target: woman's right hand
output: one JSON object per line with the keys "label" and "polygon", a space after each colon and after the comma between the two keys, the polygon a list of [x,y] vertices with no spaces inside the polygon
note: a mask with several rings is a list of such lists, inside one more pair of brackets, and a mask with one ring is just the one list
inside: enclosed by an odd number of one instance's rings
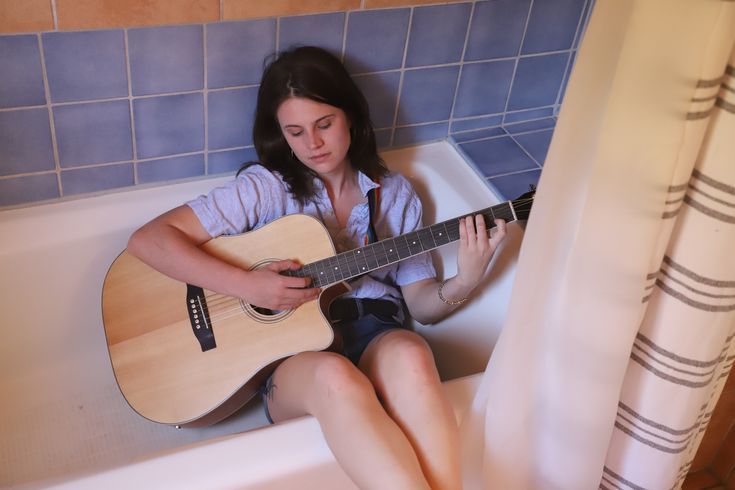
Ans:
{"label": "woman's right hand", "polygon": [[301,265],[297,262],[290,260],[273,262],[260,269],[248,271],[243,288],[242,299],[255,306],[276,310],[294,309],[302,304],[315,299],[319,296],[321,288],[309,287],[311,283],[311,278],[292,277],[280,274],[282,271],[300,269]]}

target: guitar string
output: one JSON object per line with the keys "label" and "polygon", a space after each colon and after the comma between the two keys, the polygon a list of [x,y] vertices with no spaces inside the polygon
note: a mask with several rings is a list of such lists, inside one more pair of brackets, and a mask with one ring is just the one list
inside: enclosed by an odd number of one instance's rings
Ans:
{"label": "guitar string", "polygon": [[[210,320],[223,320],[230,317],[239,315],[244,311],[239,299],[219,293],[214,293],[206,296],[207,300],[207,306]],[[459,217],[444,223],[445,227],[448,225],[459,228]],[[347,266],[356,265],[358,260],[347,258]],[[493,227],[491,226],[488,231]]]}
{"label": "guitar string", "polygon": [[[209,295],[205,295],[208,303],[208,308],[215,309],[219,306],[229,303],[234,300],[234,302],[239,303],[239,299],[231,297],[217,293],[214,293]],[[356,267],[358,272],[360,268],[359,264],[363,264],[355,257],[342,257],[345,258],[345,264],[348,270],[352,267]],[[445,226],[448,225],[452,226],[456,225],[458,226],[459,221],[459,217],[455,220],[450,220],[444,223]],[[525,204],[532,201],[532,198],[528,198],[524,200],[519,200],[520,204]],[[359,275],[359,272],[355,274],[350,273],[350,276],[346,278],[343,277],[341,280],[345,280],[349,278],[354,275]],[[242,309],[238,307],[228,311],[239,311]],[[368,257],[375,260],[375,263],[378,263],[376,258],[373,254],[373,257]],[[390,263],[382,265],[385,266],[390,265]],[[337,274],[333,275],[336,279]],[[333,282],[339,282],[338,279]],[[366,261],[367,263],[367,259],[362,259]],[[485,214],[483,213],[476,213],[479,214]],[[333,256],[329,258],[336,257]],[[328,258],[324,260],[328,260]],[[341,271],[339,274],[341,275]]]}

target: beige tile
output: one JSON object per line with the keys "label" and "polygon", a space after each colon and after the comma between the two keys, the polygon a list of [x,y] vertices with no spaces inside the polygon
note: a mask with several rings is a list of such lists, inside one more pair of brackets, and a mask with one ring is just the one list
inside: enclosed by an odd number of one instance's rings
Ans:
{"label": "beige tile", "polygon": [[360,0],[267,0],[224,0],[223,20],[243,19],[252,18],[315,13],[360,9]]}
{"label": "beige tile", "polygon": [[59,30],[89,29],[178,24],[211,22],[219,20],[219,0],[56,0]]}
{"label": "beige tile", "polygon": [[365,8],[369,9],[376,8],[392,7],[409,6],[431,4],[441,4],[456,3],[467,0],[449,0],[451,1],[443,0],[365,0]]}
{"label": "beige tile", "polygon": [[0,0],[0,33],[10,33],[29,32],[53,30],[54,26],[53,17],[51,7],[51,0]]}

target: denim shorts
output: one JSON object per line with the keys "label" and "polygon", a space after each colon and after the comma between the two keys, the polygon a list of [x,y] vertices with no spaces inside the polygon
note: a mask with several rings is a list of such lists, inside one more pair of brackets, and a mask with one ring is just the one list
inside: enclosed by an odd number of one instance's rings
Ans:
{"label": "denim shorts", "polygon": [[[361,299],[350,298],[335,300],[330,307],[329,316],[336,335],[340,335],[342,339],[341,345],[336,351],[349,359],[353,364],[358,365],[361,356],[371,341],[379,335],[390,330],[403,327],[405,317],[402,306],[387,300]],[[261,395],[266,416],[269,422],[273,423],[268,410],[268,400],[271,396],[274,388],[272,374],[258,391]]]}

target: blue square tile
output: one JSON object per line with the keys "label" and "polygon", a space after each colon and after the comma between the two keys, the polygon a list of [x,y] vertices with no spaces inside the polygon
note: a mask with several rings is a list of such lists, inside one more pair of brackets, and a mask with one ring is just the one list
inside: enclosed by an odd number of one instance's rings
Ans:
{"label": "blue square tile", "polygon": [[406,67],[412,67],[459,62],[462,55],[471,9],[471,3],[462,3],[436,6],[420,7],[415,9],[412,19],[406,59]]}
{"label": "blue square tile", "polygon": [[210,152],[208,156],[208,169],[207,173],[211,175],[227,173],[236,173],[245,162],[258,161],[257,153],[253,147],[236,150],[226,151]]}
{"label": "blue square tile", "polygon": [[61,171],[61,180],[63,195],[65,196],[102,191],[130,186],[134,185],[133,163],[125,163],[121,164],[68,170]]}
{"label": "blue square tile", "polygon": [[490,187],[494,188],[500,199],[510,200],[515,199],[529,191],[531,185],[537,186],[541,174],[541,170],[532,170],[493,178],[487,180]]}
{"label": "blue square tile", "polygon": [[53,109],[59,154],[60,166],[65,167],[132,160],[133,156],[129,102],[125,100],[57,106]]}
{"label": "blue square tile", "polygon": [[4,68],[0,72],[0,108],[38,105],[46,104],[45,91],[42,76],[40,56],[37,37],[33,35],[23,35],[21,36],[0,36],[0,66]]}
{"label": "blue square tile", "polygon": [[400,68],[402,64],[407,34],[410,9],[383,9],[352,12],[349,15],[345,54],[345,64],[350,73],[361,73],[377,71],[383,71]]}
{"label": "blue square tile", "polygon": [[9,206],[23,204],[57,198],[59,197],[59,191],[56,173],[47,173],[4,179],[0,179],[0,206]]}
{"label": "blue square tile", "polygon": [[465,57],[465,61],[476,60],[482,60],[518,56],[524,29],[529,11],[530,0],[497,0],[497,1],[476,2],[470,29]]}
{"label": "blue square tile", "polygon": [[492,176],[529,169],[534,169],[539,167],[510,137],[500,137],[491,139],[474,142],[460,144],[460,148],[485,176]]}
{"label": "blue square tile", "polygon": [[135,133],[136,137],[138,158],[151,158],[161,156],[200,151],[204,149],[204,122],[203,95],[197,93],[138,99],[134,100]]}
{"label": "blue square tile", "polygon": [[418,143],[446,139],[448,132],[448,122],[437,123],[402,127],[396,128],[394,138],[393,145],[397,146],[412,145]]}
{"label": "blue square tile", "polygon": [[276,42],[276,23],[275,18],[249,21],[216,23],[207,25],[207,72],[209,88],[219,88],[244,85],[259,84],[265,61],[267,57],[275,53]]}
{"label": "blue square tile", "polygon": [[453,117],[464,117],[498,113],[504,112],[513,74],[515,62],[511,60],[466,64],[462,68]]}
{"label": "blue square tile", "polygon": [[365,96],[369,104],[371,119],[375,128],[385,128],[393,125],[400,81],[400,72],[382,72],[384,73],[355,76],[354,80],[357,85]]}
{"label": "blue square tile", "polygon": [[486,128],[501,125],[503,120],[503,114],[491,115],[493,116],[476,117],[471,119],[457,120],[453,121],[451,125],[451,133]]}
{"label": "blue square tile", "polygon": [[137,164],[137,173],[138,183],[146,183],[175,180],[204,175],[205,166],[203,154],[191,155],[162,159],[144,161]]}
{"label": "blue square tile", "polygon": [[0,175],[8,175],[49,170],[55,169],[48,110],[43,108],[6,111],[0,112]]}
{"label": "blue square tile", "polygon": [[291,47],[304,46],[316,46],[326,49],[336,56],[341,57],[345,22],[345,12],[287,17],[280,18],[279,35],[279,51],[283,52]]}
{"label": "blue square tile", "polygon": [[438,121],[449,119],[457,83],[459,66],[446,66],[444,67],[415,69],[405,72],[400,98],[398,114],[398,124],[403,125]]}
{"label": "blue square tile", "polygon": [[514,136],[515,141],[522,146],[534,159],[539,165],[543,165],[548,151],[553,134],[553,130],[546,130]]}
{"label": "blue square tile", "polygon": [[522,54],[528,54],[564,50],[571,48],[575,37],[584,6],[586,0],[535,0],[532,9],[527,28],[522,50]]}
{"label": "blue square tile", "polygon": [[375,132],[376,144],[379,149],[383,148],[387,148],[391,146],[391,142],[393,131],[393,129],[384,129],[382,130],[376,130]]}
{"label": "blue square tile", "polygon": [[568,53],[555,54],[529,57],[519,59],[508,105],[508,111],[554,105],[556,101],[569,57]]}
{"label": "blue square tile", "polygon": [[202,89],[204,81],[204,62],[202,25],[131,29],[128,34],[132,88],[133,95],[147,95],[188,91]]}
{"label": "blue square tile", "polygon": [[249,87],[249,88],[210,92],[208,96],[208,145],[210,149],[219,149],[252,145],[252,132],[258,91],[257,87]]}
{"label": "blue square tile", "polygon": [[125,60],[125,47],[123,30],[110,30],[108,31],[56,32],[42,34],[42,40],[51,99],[55,102],[86,100],[128,96],[128,84]]}

